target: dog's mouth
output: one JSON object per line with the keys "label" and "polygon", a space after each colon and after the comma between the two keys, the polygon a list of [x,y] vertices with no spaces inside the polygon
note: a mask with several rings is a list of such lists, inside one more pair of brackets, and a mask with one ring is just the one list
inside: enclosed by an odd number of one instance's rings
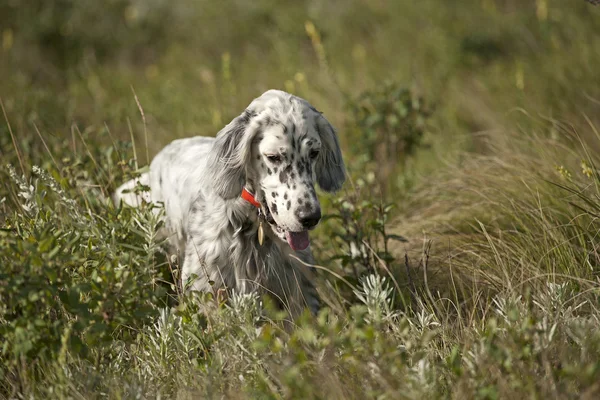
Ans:
{"label": "dog's mouth", "polygon": [[285,230],[278,225],[274,219],[268,207],[265,207],[264,213],[267,223],[271,226],[274,233],[283,241],[287,242],[291,248],[295,251],[300,251],[304,250],[308,247],[310,243],[308,231],[306,230],[298,232],[294,232]]}
{"label": "dog's mouth", "polygon": [[309,235],[308,231],[304,231],[296,232],[286,231],[276,224],[270,224],[274,232],[282,241],[286,241],[289,245],[294,251],[304,250],[310,245]]}
{"label": "dog's mouth", "polygon": [[287,231],[285,234],[286,239],[288,243],[293,250],[304,250],[310,245],[308,231],[294,232]]}

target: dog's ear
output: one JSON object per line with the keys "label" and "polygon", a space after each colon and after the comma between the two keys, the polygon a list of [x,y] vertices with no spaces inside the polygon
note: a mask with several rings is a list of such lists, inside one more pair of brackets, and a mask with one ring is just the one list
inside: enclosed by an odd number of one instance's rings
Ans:
{"label": "dog's ear", "polygon": [[218,195],[226,199],[230,199],[240,195],[246,179],[246,167],[251,150],[252,132],[252,120],[257,114],[253,111],[247,108],[242,114],[233,120],[218,133],[212,150],[208,160],[208,178]]}
{"label": "dog's ear", "polygon": [[322,114],[317,112],[315,127],[320,136],[322,144],[322,148],[315,167],[316,171],[317,182],[322,189],[327,192],[334,192],[340,189],[345,181],[345,167],[336,133],[333,127]]}

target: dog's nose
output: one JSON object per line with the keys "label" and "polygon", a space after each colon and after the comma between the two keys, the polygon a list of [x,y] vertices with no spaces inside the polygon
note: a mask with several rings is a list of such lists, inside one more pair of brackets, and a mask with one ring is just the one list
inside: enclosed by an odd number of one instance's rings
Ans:
{"label": "dog's nose", "polygon": [[315,227],[319,222],[321,218],[321,211],[319,207],[315,210],[301,210],[298,214],[299,220],[305,229],[309,229]]}

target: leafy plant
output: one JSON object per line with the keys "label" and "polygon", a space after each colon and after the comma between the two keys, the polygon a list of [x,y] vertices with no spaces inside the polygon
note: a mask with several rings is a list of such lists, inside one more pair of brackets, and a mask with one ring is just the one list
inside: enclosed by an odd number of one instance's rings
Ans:
{"label": "leafy plant", "polygon": [[[5,169],[13,184],[8,186],[10,211],[2,222],[0,234],[0,332],[4,340],[0,355],[11,366],[21,362],[52,359],[60,352],[71,352],[85,358],[90,356],[92,349],[98,350],[116,338],[135,337],[135,326],[149,322],[159,304],[167,304],[167,293],[169,286],[164,284],[165,278],[164,261],[159,252],[161,241],[156,234],[161,225],[159,213],[153,212],[151,208],[133,209],[114,208],[108,199],[100,202],[94,187],[77,187],[63,186],[46,171],[34,165],[30,179],[19,175],[9,164]],[[80,182],[80,170],[74,169],[72,176],[68,168],[62,169],[64,182]],[[77,200],[71,196],[78,191],[88,192]],[[94,198],[95,202],[79,203]]]}
{"label": "leafy plant", "polygon": [[373,173],[369,173],[363,178],[359,178],[353,181],[353,189],[346,190],[345,193],[332,199],[329,208],[329,213],[325,215],[324,220],[328,221],[327,235],[330,240],[326,246],[316,249],[324,257],[328,254],[334,254],[327,262],[338,262],[339,272],[349,282],[357,286],[367,276],[387,276],[393,279],[400,269],[399,260],[392,250],[398,242],[406,242],[407,238],[388,231],[395,204],[383,202],[381,195],[376,195],[380,190]]}
{"label": "leafy plant", "polygon": [[358,133],[359,147],[363,153],[368,155],[370,161],[377,165],[377,177],[380,182],[388,183],[392,173],[399,167],[403,167],[408,157],[422,144],[423,137],[427,129],[426,122],[431,115],[432,107],[413,91],[393,82],[387,82],[381,85],[363,92],[350,102],[350,107]]}

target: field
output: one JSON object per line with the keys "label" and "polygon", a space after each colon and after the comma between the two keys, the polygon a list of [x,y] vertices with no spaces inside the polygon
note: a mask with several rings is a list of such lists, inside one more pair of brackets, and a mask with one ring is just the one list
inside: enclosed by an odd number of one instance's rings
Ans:
{"label": "field", "polygon": [[[600,157],[600,62],[599,7],[585,0],[444,0],[220,1],[114,0],[99,2],[32,0],[26,6],[17,1],[0,0],[0,338],[0,398],[194,398],[563,399],[600,397]],[[176,137],[215,134],[255,98],[272,87],[303,96],[327,116],[338,130],[350,179],[337,195],[319,194],[327,216],[313,234],[312,245],[318,261],[318,288],[327,306],[316,319],[306,314],[290,327],[266,297],[234,296],[228,300],[184,294],[178,284],[178,266],[156,234],[161,224],[149,205],[140,209],[115,207],[108,198],[118,185],[143,171],[154,154]]]}

